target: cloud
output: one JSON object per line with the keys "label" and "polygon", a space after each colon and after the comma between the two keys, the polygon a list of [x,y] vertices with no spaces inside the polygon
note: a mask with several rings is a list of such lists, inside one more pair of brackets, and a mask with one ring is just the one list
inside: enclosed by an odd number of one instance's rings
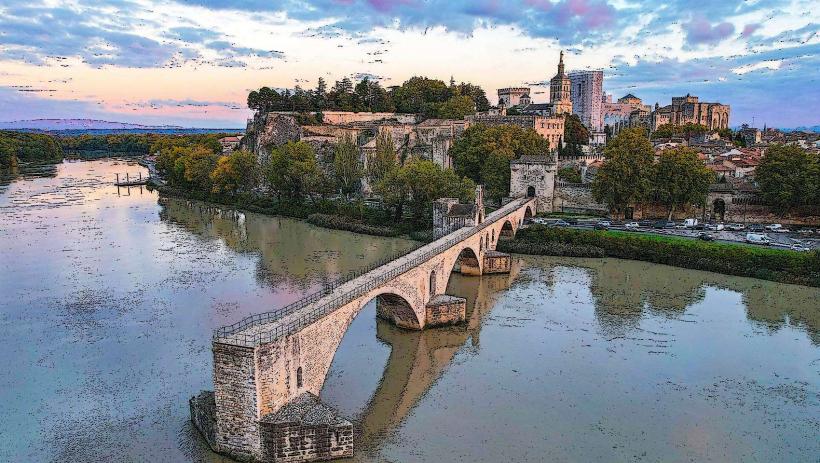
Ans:
{"label": "cloud", "polygon": [[684,29],[686,33],[687,42],[692,45],[707,44],[715,44],[727,38],[733,34],[735,26],[727,22],[723,22],[712,26],[708,20],[699,16],[692,19],[692,21],[684,25]]}
{"label": "cloud", "polygon": [[746,37],[750,36],[761,27],[761,24],[755,23],[751,23],[753,24],[748,24],[744,26],[743,30],[741,33],[742,36]]}

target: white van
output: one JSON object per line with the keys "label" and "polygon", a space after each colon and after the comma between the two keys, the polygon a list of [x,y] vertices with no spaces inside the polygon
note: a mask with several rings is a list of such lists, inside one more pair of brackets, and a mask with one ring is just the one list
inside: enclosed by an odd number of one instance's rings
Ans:
{"label": "white van", "polygon": [[694,228],[698,223],[698,219],[694,218],[689,218],[685,219],[684,224],[683,224],[685,228]]}
{"label": "white van", "polygon": [[769,245],[770,241],[767,235],[758,233],[747,233],[745,239],[746,243]]}

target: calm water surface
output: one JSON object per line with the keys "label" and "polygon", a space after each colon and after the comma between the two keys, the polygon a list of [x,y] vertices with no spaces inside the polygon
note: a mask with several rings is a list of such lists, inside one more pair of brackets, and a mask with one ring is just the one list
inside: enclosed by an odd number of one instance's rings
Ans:
{"label": "calm water surface", "polygon": [[[476,278],[452,276],[448,292],[468,298],[468,324],[452,328],[407,333],[377,320],[372,305],[357,317],[337,353],[321,397],[357,421],[356,461],[438,462],[557,461],[818,461],[820,426],[820,290],[627,261],[519,257],[511,275]],[[162,198],[141,188],[118,189],[111,184],[115,173],[136,173],[141,168],[126,161],[69,162],[25,176],[0,180],[0,335],[3,339],[0,367],[0,461],[101,461],[168,462],[225,461],[208,450],[188,421],[187,398],[203,389],[212,389],[210,330],[249,314],[282,306],[326,280],[415,245],[409,241],[369,237],[317,228],[301,222],[227,210],[200,203]]]}

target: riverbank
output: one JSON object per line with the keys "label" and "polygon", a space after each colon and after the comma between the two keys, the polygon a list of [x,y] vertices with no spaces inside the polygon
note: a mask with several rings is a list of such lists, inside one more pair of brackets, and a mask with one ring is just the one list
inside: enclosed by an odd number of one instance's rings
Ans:
{"label": "riverbank", "polygon": [[432,241],[432,230],[419,230],[412,223],[406,222],[395,223],[390,211],[374,208],[361,202],[343,202],[326,199],[319,199],[299,202],[293,201],[280,201],[272,197],[265,197],[253,194],[228,195],[180,189],[165,185],[151,186],[162,195],[178,198],[203,201],[215,204],[267,215],[301,219],[320,227],[347,231],[374,236],[391,237],[401,237],[423,242]]}
{"label": "riverbank", "polygon": [[745,276],[778,282],[820,287],[820,251],[800,252],[732,244],[705,242],[668,236],[638,235],[629,232],[607,231],[593,231],[546,227],[541,225],[535,225],[519,231],[514,239],[499,241],[498,251],[522,254],[579,257],[611,257],[643,261],[693,269],[704,270],[729,275]]}

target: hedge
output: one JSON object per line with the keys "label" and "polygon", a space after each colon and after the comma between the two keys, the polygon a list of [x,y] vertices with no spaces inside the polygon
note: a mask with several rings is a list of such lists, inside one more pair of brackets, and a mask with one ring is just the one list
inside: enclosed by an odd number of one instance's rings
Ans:
{"label": "hedge", "polygon": [[534,225],[519,231],[514,240],[499,241],[499,250],[523,254],[552,255],[580,257],[611,257],[638,260],[687,268],[703,270],[732,275],[745,276],[780,282],[820,287],[820,250],[801,252],[744,245],[708,242],[684,238],[613,231],[592,231]]}

